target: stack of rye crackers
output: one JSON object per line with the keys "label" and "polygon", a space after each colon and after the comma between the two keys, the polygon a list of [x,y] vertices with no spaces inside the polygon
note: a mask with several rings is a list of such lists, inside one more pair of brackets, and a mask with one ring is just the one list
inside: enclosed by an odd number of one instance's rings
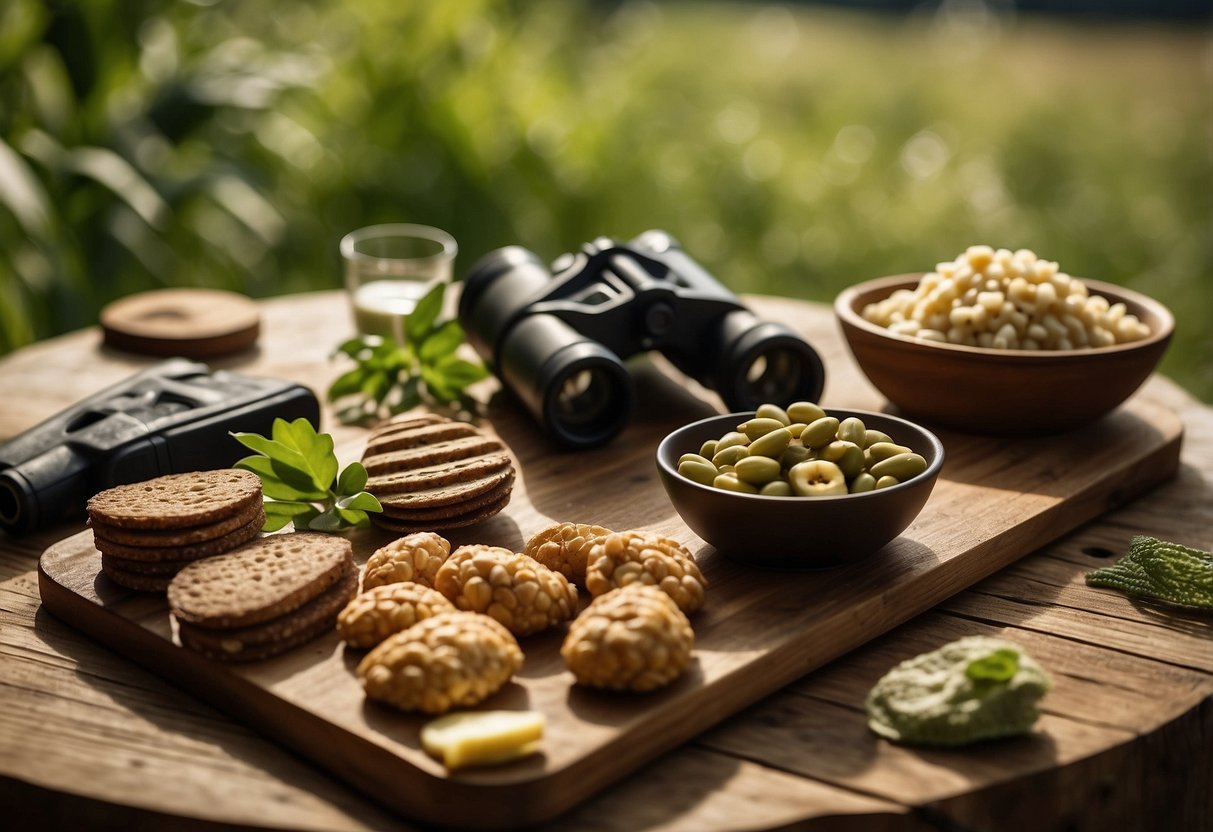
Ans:
{"label": "stack of rye crackers", "polygon": [[96,547],[102,554],[102,571],[114,582],[131,589],[163,592],[176,574],[191,562],[231,550],[259,536],[265,521],[261,482],[255,474],[244,470],[232,469],[170,475],[106,490],[89,499],[87,509]]}
{"label": "stack of rye crackers", "polygon": [[472,425],[431,414],[398,417],[372,429],[362,460],[369,477],[365,487],[382,504],[382,514],[372,515],[372,521],[387,530],[403,534],[414,532],[465,527],[485,520],[501,511],[509,501],[516,473],[506,446],[499,439],[488,436]]}
{"label": "stack of rye crackers", "polygon": [[[230,661],[266,659],[334,629],[337,615],[358,591],[358,574],[349,540],[338,535],[304,532],[261,535],[265,519],[261,481],[253,472],[236,469],[167,475],[102,491],[88,502],[88,515],[104,573],[114,583],[139,591],[166,592],[180,643],[208,657]],[[496,515],[509,501],[516,473],[506,445],[468,424],[433,415],[409,415],[385,423],[371,433],[363,461],[370,475],[366,487],[384,505],[384,517],[372,516],[379,526],[398,533],[468,526]]]}

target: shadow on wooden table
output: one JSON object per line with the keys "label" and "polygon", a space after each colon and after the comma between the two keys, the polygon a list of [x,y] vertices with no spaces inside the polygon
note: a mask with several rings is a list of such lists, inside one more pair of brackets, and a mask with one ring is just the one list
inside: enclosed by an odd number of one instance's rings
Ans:
{"label": "shadow on wooden table", "polygon": [[[164,731],[191,747],[203,766],[214,766],[220,757],[233,769],[247,771],[251,782],[268,775],[280,778],[355,821],[377,829],[410,829],[374,804],[346,788],[315,767],[238,724],[184,690],[136,666],[114,653],[99,654],[86,639],[40,607],[35,614],[35,631],[54,652],[74,664],[72,671],[84,684],[76,687],[97,700],[90,712],[100,724],[112,723],[131,729],[132,766],[147,768],[147,776],[155,776],[155,735]],[[148,808],[132,809],[83,796],[58,795],[65,807],[76,805],[85,817],[94,817],[95,824],[84,823],[70,814],[48,824],[37,824],[31,828],[162,829],[224,829],[225,824],[160,815],[150,801]],[[251,788],[235,778],[212,786],[239,789]],[[146,736],[134,733],[142,721],[149,723]],[[214,796],[222,804],[222,792]]]}

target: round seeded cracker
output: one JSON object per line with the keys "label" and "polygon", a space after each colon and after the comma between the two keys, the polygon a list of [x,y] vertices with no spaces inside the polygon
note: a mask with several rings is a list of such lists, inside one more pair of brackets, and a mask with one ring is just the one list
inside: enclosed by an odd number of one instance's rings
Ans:
{"label": "round seeded cracker", "polygon": [[260,523],[264,524],[264,510],[262,502],[253,502],[239,512],[216,522],[175,529],[128,529],[102,522],[90,521],[95,537],[123,545],[156,548],[186,546],[217,539],[253,522],[259,518]]}
{"label": "round seeded cracker", "polygon": [[321,533],[297,532],[263,537],[230,552],[191,563],[179,572],[168,589],[170,611],[181,621],[209,628],[227,628],[248,626],[269,620],[298,608],[331,586],[353,568],[352,546],[346,538]]}
{"label": "round seeded cracker", "polygon": [[93,521],[123,528],[156,529],[174,529],[214,523],[237,514],[262,499],[261,482],[255,473],[238,469],[220,470],[166,475],[142,482],[121,485],[101,492],[90,499],[87,505],[88,514]]}
{"label": "round seeded cracker", "polygon": [[94,546],[103,554],[140,562],[177,561],[189,561],[224,553],[251,540],[259,535],[265,521],[264,509],[256,505],[257,511],[247,523],[217,538],[181,546],[131,545],[115,542],[104,536],[99,528],[94,527]]}

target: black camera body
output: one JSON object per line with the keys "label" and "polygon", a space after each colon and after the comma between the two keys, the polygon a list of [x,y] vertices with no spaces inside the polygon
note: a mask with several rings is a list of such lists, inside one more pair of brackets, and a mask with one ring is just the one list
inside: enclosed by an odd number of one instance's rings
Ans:
{"label": "black camera body", "polygon": [[751,410],[763,402],[788,403],[819,398],[824,384],[824,367],[812,347],[784,325],[760,320],[729,291],[683,251],[670,235],[653,229],[624,245],[604,236],[557,260],[550,271],[534,253],[515,245],[490,252],[473,265],[464,282],[458,312],[470,343],[554,439],[567,447],[593,447],[610,441],[626,424],[634,394],[623,360],[642,351],[658,350],[685,374],[718,393],[729,410]]}
{"label": "black camera body", "polygon": [[18,536],[83,514],[88,498],[114,485],[140,481],[165,474],[229,467],[248,452],[228,433],[244,431],[269,435],[275,418],[293,419],[301,417],[319,425],[319,403],[310,389],[284,380],[247,377],[224,371],[210,372],[205,364],[171,358],[86,399],[0,445],[0,528]]}

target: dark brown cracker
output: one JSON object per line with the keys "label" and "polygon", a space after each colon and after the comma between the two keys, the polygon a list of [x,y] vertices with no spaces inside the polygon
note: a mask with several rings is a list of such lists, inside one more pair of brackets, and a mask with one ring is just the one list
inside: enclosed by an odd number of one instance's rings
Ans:
{"label": "dark brown cracker", "polygon": [[493,517],[507,506],[511,496],[508,492],[496,502],[471,511],[466,514],[449,517],[444,519],[411,521],[377,515],[372,515],[372,521],[377,525],[389,531],[404,534],[421,531],[454,529],[473,525]]}
{"label": "dark brown cracker", "polygon": [[500,470],[508,470],[511,464],[507,453],[497,453],[492,455],[441,463],[410,470],[404,470],[368,478],[365,489],[377,496],[415,491],[470,481]]}
{"label": "dark brown cracker", "polygon": [[187,561],[222,554],[250,541],[259,535],[265,520],[264,511],[259,509],[252,519],[244,525],[218,538],[184,546],[136,546],[113,542],[102,535],[100,529],[94,528],[94,545],[101,553],[136,561],[152,562],[161,561]]}
{"label": "dark brown cracker", "polygon": [[262,502],[253,502],[239,512],[217,522],[177,529],[128,529],[101,522],[91,522],[95,535],[114,543],[133,546],[164,548],[190,545],[216,539],[252,522],[259,517],[264,524],[264,510]]}
{"label": "dark brown cracker", "polygon": [[389,432],[435,424],[452,422],[449,418],[434,413],[417,413],[413,412],[398,414],[385,421],[381,422],[370,430],[370,436],[374,437]]}
{"label": "dark brown cracker", "polygon": [[261,482],[255,473],[238,469],[220,470],[166,475],[142,482],[122,485],[100,492],[88,501],[87,508],[91,521],[124,528],[176,529],[213,523],[237,514],[262,499]]}
{"label": "dark brown cracker", "polygon": [[285,614],[301,606],[338,581],[352,565],[352,546],[346,538],[321,533],[297,532],[263,537],[228,553],[196,561],[181,570],[168,588],[170,610],[179,620],[208,628],[232,628],[260,623]]}
{"label": "dark brown cracker", "polygon": [[376,495],[384,506],[401,509],[424,508],[431,508],[459,503],[484,494],[514,476],[513,468],[502,468],[473,480],[413,491],[380,495]]}
{"label": "dark brown cracker", "polygon": [[424,446],[455,439],[483,435],[478,429],[467,423],[450,421],[417,427],[406,427],[370,435],[363,457]]}
{"label": "dark brown cracker", "polygon": [[214,629],[195,626],[183,621],[178,621],[178,634],[183,645],[210,658],[227,661],[248,661],[261,659],[282,653],[334,629],[337,615],[357,593],[358,573],[351,562],[347,571],[339,577],[338,581],[304,604],[291,612],[255,625],[226,629]]}
{"label": "dark brown cracker", "polygon": [[391,452],[363,455],[362,462],[368,474],[372,476],[474,457],[506,451],[504,445],[497,439],[486,436],[466,436],[429,445]]}
{"label": "dark brown cracker", "polygon": [[430,508],[420,507],[407,508],[389,504],[383,504],[383,515],[399,521],[410,522],[444,519],[467,513],[486,505],[497,502],[512,490],[514,479],[511,475],[498,485],[483,494],[457,502]]}
{"label": "dark brown cracker", "polygon": [[164,592],[172,581],[173,575],[142,574],[121,569],[106,563],[103,558],[102,573],[109,579],[123,587],[139,591],[150,592]]}
{"label": "dark brown cracker", "polygon": [[140,561],[102,554],[102,569],[115,569],[130,574],[164,576],[172,576],[194,560]]}

